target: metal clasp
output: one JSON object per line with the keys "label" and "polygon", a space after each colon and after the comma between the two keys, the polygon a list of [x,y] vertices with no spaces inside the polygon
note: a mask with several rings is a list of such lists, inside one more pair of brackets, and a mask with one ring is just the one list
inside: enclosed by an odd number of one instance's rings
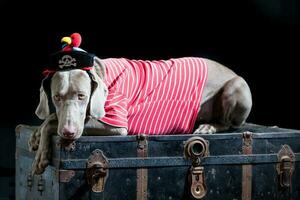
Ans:
{"label": "metal clasp", "polygon": [[87,176],[87,181],[91,188],[93,192],[99,193],[104,191],[105,183],[108,176],[108,167],[109,167],[107,158],[106,158],[101,150],[98,149],[94,150],[89,158],[88,157],[86,174]]}
{"label": "metal clasp", "polygon": [[202,198],[206,195],[207,191],[207,190],[204,179],[204,167],[191,167],[191,173],[190,171],[191,177],[191,193],[196,199],[200,199]]}
{"label": "metal clasp", "polygon": [[190,190],[193,197],[197,199],[201,199],[205,196],[207,192],[207,188],[205,183],[204,168],[205,167],[200,166],[201,164],[201,158],[205,157],[209,155],[209,142],[200,137],[192,137],[185,142],[184,147],[184,156],[189,159],[192,160],[192,165],[190,169],[189,179],[191,186]]}
{"label": "metal clasp", "polygon": [[278,160],[279,162],[276,167],[277,170],[279,183],[280,187],[285,188],[289,188],[291,185],[292,176],[294,169],[295,155],[292,150],[289,146],[285,144],[282,147],[278,154]]}

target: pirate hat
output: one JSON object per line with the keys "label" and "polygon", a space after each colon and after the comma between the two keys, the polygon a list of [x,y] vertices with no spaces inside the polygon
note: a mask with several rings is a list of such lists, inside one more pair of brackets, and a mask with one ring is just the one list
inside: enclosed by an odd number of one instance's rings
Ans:
{"label": "pirate hat", "polygon": [[47,76],[51,73],[53,73],[57,71],[62,71],[75,69],[79,69],[88,70],[93,66],[94,60],[94,55],[87,52],[80,48],[79,47],[81,43],[81,35],[78,33],[74,33],[69,37],[63,37],[61,40],[62,44],[62,50],[51,55],[50,56],[47,65],[48,69],[44,71],[44,75]]}
{"label": "pirate hat", "polygon": [[[47,69],[43,71],[43,75],[45,76],[42,81],[40,93],[40,99],[45,99],[40,101],[40,103],[36,111],[37,116],[41,119],[45,119],[50,113],[55,113],[55,109],[53,104],[49,102],[51,102],[51,90],[50,86],[51,84],[51,80],[55,72],[60,71],[67,71],[77,69],[85,70],[91,79],[92,85],[92,97],[95,91],[98,86],[98,82],[97,82],[95,73],[93,69],[94,61],[94,55],[87,52],[80,48],[79,47],[81,43],[81,37],[79,33],[74,33],[69,37],[63,37],[61,40],[62,44],[62,50],[51,55],[50,55],[47,66]],[[93,108],[89,108],[91,109],[90,113],[94,116],[98,116],[98,114],[94,114],[99,111]]]}

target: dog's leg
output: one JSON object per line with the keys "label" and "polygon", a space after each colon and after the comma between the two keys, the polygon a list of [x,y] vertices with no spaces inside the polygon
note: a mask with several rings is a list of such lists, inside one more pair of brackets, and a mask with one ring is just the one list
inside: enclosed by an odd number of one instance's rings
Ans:
{"label": "dog's leg", "polygon": [[56,114],[52,114],[45,120],[38,130],[40,133],[40,142],[38,146],[38,149],[35,156],[35,159],[32,166],[32,173],[35,174],[39,174],[43,173],[49,162],[49,157],[51,152],[50,149],[50,142],[51,136],[55,131],[53,130],[55,126],[56,125],[52,123],[57,123]]}
{"label": "dog's leg", "polygon": [[[194,134],[209,134],[226,130],[231,127],[236,128],[240,126],[244,123],[248,116],[250,112],[252,105],[252,99],[250,90],[247,84],[243,78],[236,76],[225,83],[224,85],[216,95],[211,101],[211,103],[208,102],[206,106],[211,108],[203,108],[203,112],[198,114],[203,116],[201,117],[206,119],[204,124],[200,124],[198,128],[194,132]],[[207,114],[207,110],[211,111],[210,115],[207,119],[204,115]]]}
{"label": "dog's leg", "polygon": [[119,135],[126,136],[128,133],[126,128],[123,128],[115,127],[105,124],[101,122],[97,119],[90,116],[89,115],[86,119],[84,131],[84,135],[95,135],[99,136],[110,135]]}
{"label": "dog's leg", "polygon": [[200,124],[198,128],[195,130],[193,134],[211,134],[222,131],[226,130],[230,127],[219,123],[212,123],[208,124]]}
{"label": "dog's leg", "polygon": [[32,133],[28,142],[28,146],[30,151],[32,152],[37,150],[39,146],[41,133],[41,126],[39,127]]}

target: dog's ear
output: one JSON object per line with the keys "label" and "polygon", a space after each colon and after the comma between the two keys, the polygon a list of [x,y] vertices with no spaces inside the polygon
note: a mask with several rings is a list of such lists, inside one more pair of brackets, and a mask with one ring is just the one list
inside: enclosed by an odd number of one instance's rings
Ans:
{"label": "dog's ear", "polygon": [[48,98],[46,92],[45,93],[43,86],[43,82],[40,88],[40,99],[39,104],[36,109],[35,114],[41,119],[46,119],[47,116],[49,116],[50,112],[48,101]]}
{"label": "dog's ear", "polygon": [[92,83],[92,88],[90,102],[90,115],[96,118],[99,118],[104,117],[105,113],[104,106],[107,96],[108,91],[106,86],[104,82],[105,78],[105,67],[101,62],[99,58],[95,58],[94,61],[94,68],[90,71],[93,84]]}
{"label": "dog's ear", "polygon": [[94,68],[96,72],[100,79],[105,80],[106,78],[106,68],[105,66],[98,57],[95,56],[94,59]]}

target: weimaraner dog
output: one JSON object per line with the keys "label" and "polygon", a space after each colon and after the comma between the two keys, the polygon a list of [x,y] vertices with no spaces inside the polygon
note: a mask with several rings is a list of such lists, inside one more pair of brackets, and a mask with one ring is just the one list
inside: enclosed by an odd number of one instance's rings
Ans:
{"label": "weimaraner dog", "polygon": [[[77,69],[66,71],[56,71],[52,77],[51,84],[51,100],[57,112],[51,113],[49,109],[49,101],[43,87],[40,90],[40,102],[35,112],[39,118],[44,119],[43,123],[35,133],[30,137],[29,146],[32,151],[37,151],[33,167],[33,173],[38,174],[42,174],[48,164],[50,134],[56,131],[61,138],[72,139],[78,139],[86,129],[90,130],[91,134],[102,135],[127,135],[127,128],[112,126],[97,120],[105,115],[105,111],[104,107],[108,93],[108,89],[104,82],[106,66],[101,59],[94,57],[94,67],[90,71],[91,77],[83,70]],[[252,99],[250,90],[245,80],[226,67],[214,61],[207,59],[202,59],[206,62],[207,68],[207,79],[203,91],[199,107],[202,107],[198,113],[196,124],[193,130],[193,134],[209,134],[241,126],[246,120],[250,112],[252,105]],[[90,84],[93,82],[97,84]]]}

